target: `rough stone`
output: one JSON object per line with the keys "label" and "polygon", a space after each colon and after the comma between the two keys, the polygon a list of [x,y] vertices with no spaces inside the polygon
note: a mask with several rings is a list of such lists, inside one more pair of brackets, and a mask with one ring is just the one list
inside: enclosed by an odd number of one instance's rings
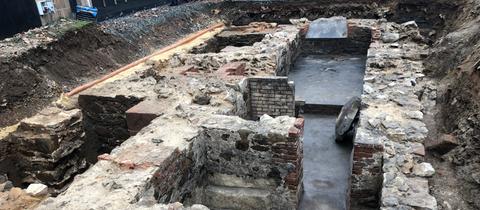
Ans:
{"label": "rough stone", "polygon": [[13,183],[11,181],[7,181],[1,184],[0,185],[0,192],[3,192],[8,191],[13,188]]}
{"label": "rough stone", "polygon": [[205,93],[197,93],[199,94],[195,95],[192,101],[193,103],[201,105],[206,105],[210,104],[210,101],[212,97],[209,95]]}
{"label": "rough stone", "polygon": [[400,34],[396,33],[383,33],[382,36],[382,41],[385,43],[392,43],[398,41],[400,38]]}
{"label": "rough stone", "polygon": [[44,196],[48,194],[48,187],[46,185],[40,184],[30,184],[26,190],[24,191],[30,195],[37,197]]}
{"label": "rough stone", "polygon": [[416,164],[413,168],[413,174],[418,175],[416,176],[426,177],[430,177],[434,175],[435,174],[435,170],[434,169],[430,163],[419,163],[421,164]]}

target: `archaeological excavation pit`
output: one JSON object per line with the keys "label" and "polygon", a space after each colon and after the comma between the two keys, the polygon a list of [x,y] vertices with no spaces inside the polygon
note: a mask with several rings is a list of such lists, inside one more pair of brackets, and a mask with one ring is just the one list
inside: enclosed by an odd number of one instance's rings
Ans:
{"label": "archaeological excavation pit", "polygon": [[[0,85],[12,89],[1,93],[0,174],[10,186],[1,192],[3,197],[19,194],[18,198],[0,202],[0,209],[260,209],[344,210],[443,209],[477,209],[473,196],[478,190],[475,162],[461,159],[474,154],[475,129],[465,129],[475,125],[474,115],[444,116],[445,109],[461,110],[463,106],[476,107],[454,88],[467,88],[452,81],[448,87],[438,87],[439,77],[454,78],[447,72],[430,72],[450,64],[440,58],[445,54],[441,37],[446,35],[457,16],[446,11],[460,11],[461,5],[436,0],[427,11],[423,2],[399,1],[360,1],[355,3],[340,1],[215,1],[195,2],[173,7],[164,6],[89,25],[64,34],[67,38],[52,41],[47,47],[29,50],[0,64],[1,69],[15,69],[6,76],[22,75],[25,81],[5,81]],[[340,143],[336,132],[352,98],[362,100],[358,110],[347,125],[351,136]],[[462,195],[451,199],[446,191]],[[473,176],[460,179],[470,169]],[[469,61],[475,69],[479,62]],[[474,53],[470,59],[480,58]]]}

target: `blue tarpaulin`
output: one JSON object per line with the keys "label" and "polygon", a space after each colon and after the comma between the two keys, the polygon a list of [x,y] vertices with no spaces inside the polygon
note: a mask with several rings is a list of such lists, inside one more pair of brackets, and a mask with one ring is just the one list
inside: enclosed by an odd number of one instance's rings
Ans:
{"label": "blue tarpaulin", "polygon": [[93,7],[79,6],[77,4],[76,8],[76,12],[78,13],[82,12],[91,14],[93,17],[97,17],[98,11],[98,9]]}

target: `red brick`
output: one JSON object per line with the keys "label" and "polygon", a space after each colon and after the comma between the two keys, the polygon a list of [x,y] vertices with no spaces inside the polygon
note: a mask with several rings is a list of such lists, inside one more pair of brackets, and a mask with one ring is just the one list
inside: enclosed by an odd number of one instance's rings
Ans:
{"label": "red brick", "polygon": [[110,155],[106,153],[101,155],[100,155],[96,158],[99,160],[111,160],[112,159]]}
{"label": "red brick", "polygon": [[299,129],[295,127],[291,127],[288,131],[289,137],[301,137],[302,135],[302,130]]}
{"label": "red brick", "polygon": [[295,121],[294,126],[299,129],[303,129],[304,127],[305,120],[302,118],[297,118]]}
{"label": "red brick", "polygon": [[373,155],[372,153],[368,153],[362,152],[354,151],[354,159],[366,158],[370,158],[374,156]]}
{"label": "red brick", "polygon": [[421,144],[416,144],[412,146],[412,153],[420,156],[425,156],[425,147]]}
{"label": "red brick", "polygon": [[162,114],[163,107],[152,101],[143,101],[126,111],[126,119],[128,128],[132,136],[139,132],[142,129],[151,123],[151,121],[158,117]]}
{"label": "red brick", "polygon": [[228,76],[232,75],[243,76],[245,73],[246,63],[244,62],[234,62],[226,64],[219,68],[218,72],[221,74]]}
{"label": "red brick", "polygon": [[185,66],[178,68],[178,71],[183,75],[187,75],[189,73],[198,73],[199,71],[195,66],[191,65],[186,65],[188,66]]}

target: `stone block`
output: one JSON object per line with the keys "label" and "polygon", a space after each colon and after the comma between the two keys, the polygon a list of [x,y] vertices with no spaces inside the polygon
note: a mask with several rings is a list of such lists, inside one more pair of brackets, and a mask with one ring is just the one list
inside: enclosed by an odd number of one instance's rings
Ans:
{"label": "stone block", "polygon": [[40,184],[30,184],[26,190],[26,193],[33,196],[37,197],[42,196],[44,196],[48,194],[48,187],[46,185]]}
{"label": "stone block", "polygon": [[152,120],[162,115],[162,111],[164,108],[154,101],[143,101],[126,111],[126,118],[128,129],[131,136],[135,135],[143,128],[150,124]]}

